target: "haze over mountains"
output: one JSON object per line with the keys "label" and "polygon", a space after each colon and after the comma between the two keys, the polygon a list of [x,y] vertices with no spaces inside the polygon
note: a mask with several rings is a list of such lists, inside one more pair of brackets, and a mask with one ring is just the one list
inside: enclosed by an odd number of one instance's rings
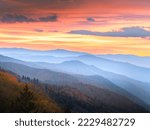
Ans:
{"label": "haze over mountains", "polygon": [[112,60],[122,62],[127,62],[138,66],[150,68],[150,57],[147,56],[143,57],[132,55],[121,55],[117,54],[119,55],[96,55],[99,57]]}
{"label": "haze over mountains", "polygon": [[[65,50],[57,49],[59,50],[41,51],[32,50],[17,48],[0,48],[0,67],[6,70],[8,70],[20,76],[24,76],[28,77],[32,79],[36,78],[41,82],[51,85],[64,86],[69,86],[69,88],[76,88],[80,92],[84,94],[92,99],[97,99],[97,102],[102,103],[103,99],[107,102],[103,103],[104,104],[117,110],[124,109],[118,106],[120,102],[117,96],[121,96],[123,101],[122,105],[124,106],[126,103],[126,108],[130,108],[128,102],[133,102],[143,107],[147,110],[150,110],[150,57],[144,57],[125,55],[94,55],[82,52],[76,52]],[[112,101],[117,103],[111,104]],[[111,94],[105,94],[109,92]]]}

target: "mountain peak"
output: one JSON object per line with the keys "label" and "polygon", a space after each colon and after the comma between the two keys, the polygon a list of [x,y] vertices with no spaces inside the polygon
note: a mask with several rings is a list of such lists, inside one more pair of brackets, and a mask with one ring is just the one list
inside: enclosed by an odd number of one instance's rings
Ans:
{"label": "mountain peak", "polygon": [[71,60],[73,61],[66,61],[61,64],[71,65],[75,66],[76,65],[86,65],[84,63],[76,60]]}

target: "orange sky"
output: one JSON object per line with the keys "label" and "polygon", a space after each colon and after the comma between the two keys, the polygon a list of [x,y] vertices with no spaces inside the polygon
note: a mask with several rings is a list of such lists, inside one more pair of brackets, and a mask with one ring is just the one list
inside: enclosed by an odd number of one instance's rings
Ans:
{"label": "orange sky", "polygon": [[[0,0],[0,47],[18,47],[36,49],[40,50],[57,49],[59,48],[79,51],[83,51],[92,53],[107,54],[130,54],[146,56],[150,56],[150,14],[149,16],[150,8],[150,1],[148,0],[93,0],[43,0],[45,1],[37,0]],[[88,34],[84,32],[88,30]]]}

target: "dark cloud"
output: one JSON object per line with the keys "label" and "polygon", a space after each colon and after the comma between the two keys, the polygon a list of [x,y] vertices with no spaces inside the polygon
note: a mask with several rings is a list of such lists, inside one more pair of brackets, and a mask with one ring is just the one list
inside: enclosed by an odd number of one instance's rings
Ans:
{"label": "dark cloud", "polygon": [[35,20],[31,18],[29,18],[23,15],[14,15],[9,14],[2,16],[0,19],[1,22],[8,23],[22,22],[34,22]]}
{"label": "dark cloud", "polygon": [[89,22],[95,22],[95,19],[91,17],[88,17],[86,20]]}
{"label": "dark cloud", "polygon": [[[29,10],[30,13],[30,11],[41,10],[42,12],[43,8],[45,10],[50,10],[57,9],[61,10],[64,9],[77,7],[86,0],[0,0],[0,11],[7,12],[7,10],[17,13],[21,12],[25,12]],[[35,11],[34,13],[36,13]]]}
{"label": "dark cloud", "polygon": [[[144,14],[150,14],[148,13],[143,13],[149,11],[150,0],[117,0],[119,1],[113,0],[0,0],[0,16],[1,16],[8,13],[19,14],[25,15],[29,17],[39,17],[37,16],[42,15],[41,17],[46,15],[55,13],[56,12],[60,15],[64,13],[65,14],[71,14],[71,13],[75,14],[75,10],[79,10],[77,14],[75,15],[79,15],[81,13],[82,15],[86,13],[85,12],[93,16],[97,15],[102,16],[101,13],[102,14],[106,14],[105,16],[108,14],[115,14],[114,16],[117,14],[122,14],[123,9],[124,10],[127,10],[126,15],[127,14],[140,14],[142,14],[137,12],[142,11],[144,16]],[[87,18],[87,21],[91,22],[95,20],[92,18]],[[132,10],[130,11],[132,12],[128,13],[128,10]],[[135,11],[134,13],[134,9],[135,7]],[[123,13],[124,16],[125,13]],[[108,15],[109,18],[110,15]],[[133,16],[129,17],[132,18],[132,17]],[[73,9],[73,13],[72,11]]]}
{"label": "dark cloud", "polygon": [[58,16],[56,15],[52,15],[45,17],[41,17],[40,16],[39,21],[44,22],[56,22],[58,18]]}
{"label": "dark cloud", "polygon": [[150,31],[145,29],[141,27],[125,27],[127,28],[123,28],[119,31],[102,32],[94,32],[86,30],[75,30],[68,33],[75,34],[88,35],[103,36],[119,37],[150,37]]}
{"label": "dark cloud", "polygon": [[87,1],[85,3],[85,0],[0,0],[0,17],[1,17],[6,14],[13,13],[11,14],[16,14],[25,15],[29,17],[36,17],[36,18],[40,16],[40,17],[47,16],[50,14],[55,14],[56,11],[57,13],[58,14],[67,13],[68,15],[68,12],[71,13],[70,10],[75,9],[77,9],[81,7],[81,5],[84,5]]}
{"label": "dark cloud", "polygon": [[32,18],[30,18],[26,16],[22,15],[11,14],[7,14],[5,15],[0,18],[0,22],[7,23],[12,23],[21,22],[19,23],[26,22],[56,22],[58,18],[58,16],[56,15],[52,15],[44,17],[36,18],[38,19]]}

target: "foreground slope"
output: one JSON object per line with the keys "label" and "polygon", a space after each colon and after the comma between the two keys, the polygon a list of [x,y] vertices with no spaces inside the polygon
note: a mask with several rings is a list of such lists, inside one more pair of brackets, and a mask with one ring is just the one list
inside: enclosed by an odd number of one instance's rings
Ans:
{"label": "foreground slope", "polygon": [[45,93],[37,88],[30,84],[26,84],[24,83],[18,82],[17,78],[11,74],[8,73],[1,70],[0,71],[0,112],[23,112],[27,113],[34,112],[62,112],[61,108],[58,106],[56,102],[55,102],[47,96],[46,97]]}

